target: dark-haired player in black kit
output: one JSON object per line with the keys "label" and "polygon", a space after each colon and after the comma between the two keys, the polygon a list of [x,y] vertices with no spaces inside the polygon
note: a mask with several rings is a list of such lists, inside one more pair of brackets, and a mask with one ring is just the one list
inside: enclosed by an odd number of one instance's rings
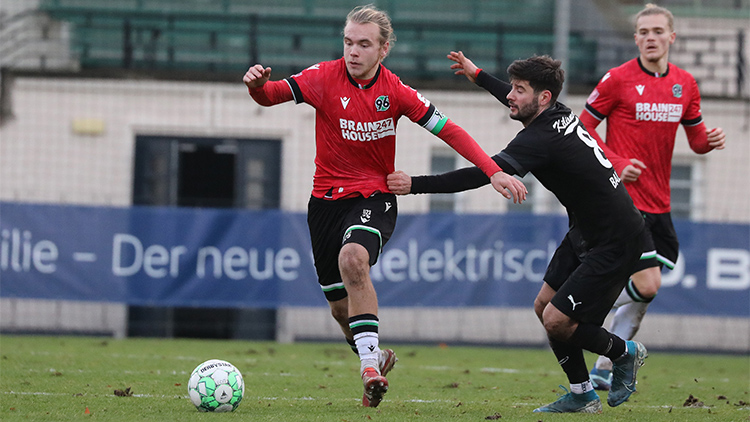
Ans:
{"label": "dark-haired player in black kit", "polygon": [[[531,172],[568,210],[570,229],[553,256],[544,277],[545,281],[534,303],[535,311],[546,331],[553,351],[570,382],[570,392],[551,404],[537,408],[535,412],[574,412],[597,413],[602,411],[601,402],[591,383],[584,358],[583,349],[609,357],[614,363],[614,381],[608,396],[609,406],[617,406],[626,401],[635,389],[636,374],[647,355],[645,347],[637,342],[623,340],[602,327],[604,320],[627,281],[642,252],[644,222],[606,156],[572,111],[556,100],[562,86],[564,75],[560,62],[544,56],[515,61],[508,69],[511,83],[504,82],[479,69],[460,52],[452,52],[448,57],[456,62],[450,67],[487,90],[510,109],[510,117],[523,123],[524,127],[502,152],[492,157],[505,172],[521,176]],[[477,167],[468,167],[439,175],[411,177],[401,171],[388,175],[389,189],[396,194],[422,193],[451,193],[477,188],[489,183],[488,177]]]}

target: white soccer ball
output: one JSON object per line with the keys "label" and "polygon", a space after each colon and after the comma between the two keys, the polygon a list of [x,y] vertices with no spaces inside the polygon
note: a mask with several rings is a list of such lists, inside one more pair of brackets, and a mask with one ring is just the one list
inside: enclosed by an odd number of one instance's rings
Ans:
{"label": "white soccer ball", "polygon": [[235,410],[243,398],[245,386],[241,372],[232,364],[224,360],[212,359],[197,366],[193,371],[188,382],[188,393],[191,401],[199,411],[210,412],[227,412]]}

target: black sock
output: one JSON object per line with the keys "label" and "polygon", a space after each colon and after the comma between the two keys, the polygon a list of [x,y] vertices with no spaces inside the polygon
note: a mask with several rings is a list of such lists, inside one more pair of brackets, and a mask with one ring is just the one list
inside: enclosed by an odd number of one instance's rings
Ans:
{"label": "black sock", "polygon": [[624,340],[601,327],[594,324],[586,323],[580,323],[571,337],[569,341],[583,349],[605,356],[614,361],[621,356],[626,350],[626,345]]}
{"label": "black sock", "polygon": [[636,302],[646,303],[650,303],[656,297],[654,296],[646,298],[637,288],[631,278],[626,285],[625,289],[628,295]]}
{"label": "black sock", "polygon": [[346,340],[347,342],[350,346],[353,352],[357,355],[359,355],[357,347],[355,342],[353,339],[349,339],[347,338]]}
{"label": "black sock", "polygon": [[568,377],[570,384],[578,384],[589,380],[589,376],[584,357],[583,352],[581,348],[569,342],[564,342],[549,338],[549,343],[561,367]]}

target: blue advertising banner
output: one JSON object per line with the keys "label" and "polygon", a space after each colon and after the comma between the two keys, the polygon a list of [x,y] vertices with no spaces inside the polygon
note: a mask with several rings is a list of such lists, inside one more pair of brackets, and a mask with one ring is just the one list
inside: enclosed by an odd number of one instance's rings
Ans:
{"label": "blue advertising banner", "polygon": [[[283,306],[326,306],[313,266],[305,214],[288,212],[158,207],[131,207],[123,208],[43,205],[0,202],[0,297],[122,302],[135,305],[264,308]],[[545,268],[567,229],[567,217],[520,214],[478,215],[434,214],[400,215],[396,231],[371,272],[381,306],[449,306],[531,307],[541,285]],[[682,251],[676,269],[664,272],[663,287],[649,312],[750,317],[750,225],[701,223],[675,221]]]}

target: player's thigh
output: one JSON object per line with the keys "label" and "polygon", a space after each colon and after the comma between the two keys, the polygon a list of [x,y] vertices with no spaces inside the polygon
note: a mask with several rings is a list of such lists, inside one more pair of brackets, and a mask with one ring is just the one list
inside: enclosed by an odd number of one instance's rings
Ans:
{"label": "player's thigh", "polygon": [[655,222],[651,227],[651,234],[657,253],[657,259],[661,265],[665,266],[671,270],[674,268],[679,254],[679,242],[676,231],[673,224],[670,212],[663,214],[657,214]]}
{"label": "player's thigh", "polygon": [[308,227],[310,233],[312,250],[318,281],[328,301],[336,301],[348,297],[343,285],[338,264],[338,258],[342,243],[344,221],[348,212],[347,206],[351,202],[341,201],[329,201],[311,197],[308,206],[308,213],[307,217]]}
{"label": "player's thigh", "polygon": [[639,235],[637,238],[604,247],[590,250],[579,265],[557,291],[551,302],[556,308],[573,320],[601,325],[627,282],[640,255],[642,244],[642,239]]}
{"label": "player's thigh", "polygon": [[660,269],[664,266],[670,269],[674,268],[679,252],[679,242],[669,213],[661,214],[644,213],[643,213],[646,228],[642,255],[635,268],[633,273],[637,273],[643,270],[656,267]]}
{"label": "player's thigh", "polygon": [[566,235],[556,250],[548,265],[543,279],[548,286],[555,292],[559,290],[572,273],[576,270],[581,263],[581,258],[579,253],[574,247],[569,235]]}
{"label": "player's thigh", "polygon": [[394,231],[398,213],[396,198],[394,194],[377,194],[368,198],[364,198],[349,210],[344,221],[344,227],[343,244],[355,243],[364,247],[368,253],[370,266],[374,265],[377,261],[384,245],[388,242]]}

